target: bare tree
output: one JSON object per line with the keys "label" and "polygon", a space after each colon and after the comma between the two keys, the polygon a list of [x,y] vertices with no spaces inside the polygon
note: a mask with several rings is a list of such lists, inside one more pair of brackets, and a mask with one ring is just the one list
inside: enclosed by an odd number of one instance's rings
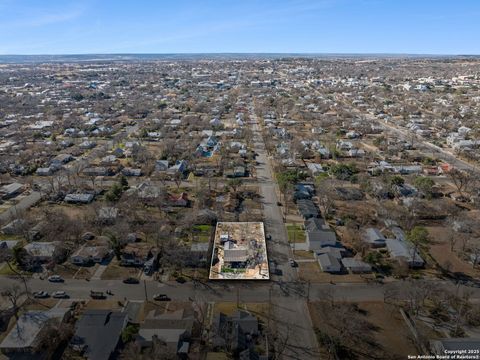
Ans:
{"label": "bare tree", "polygon": [[9,302],[12,307],[13,312],[16,319],[18,320],[18,315],[20,310],[21,304],[20,305],[21,300],[25,295],[26,297],[26,292],[22,289],[18,285],[14,284],[1,292],[1,296],[4,298]]}
{"label": "bare tree", "polygon": [[466,191],[475,178],[470,172],[458,170],[459,169],[453,169],[448,172],[447,173],[448,178],[451,180],[460,195],[463,196],[465,191]]}
{"label": "bare tree", "polygon": [[135,342],[131,342],[127,344],[127,345],[121,353],[119,358],[126,360],[134,359],[143,360],[155,360],[159,359],[164,360],[178,360],[177,354],[168,347],[166,342],[155,335],[152,338],[152,345],[146,349],[142,349],[142,347]]}
{"label": "bare tree", "polygon": [[59,322],[58,320],[54,319],[49,319],[40,332],[35,348],[35,352],[41,352],[46,354],[47,358],[51,358],[55,352],[61,344],[65,344],[74,334],[74,326],[70,323]]}
{"label": "bare tree", "polygon": [[450,251],[453,252],[456,244],[459,238],[458,234],[456,232],[449,228],[447,231],[447,236],[448,242],[450,245]]}

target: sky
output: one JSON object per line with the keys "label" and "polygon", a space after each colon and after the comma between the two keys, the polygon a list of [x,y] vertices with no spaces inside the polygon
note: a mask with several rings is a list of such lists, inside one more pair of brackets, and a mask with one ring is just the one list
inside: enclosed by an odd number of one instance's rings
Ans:
{"label": "sky", "polygon": [[109,53],[351,53],[424,54],[480,54],[480,1],[476,0],[167,0],[0,0],[0,54],[74,54]]}

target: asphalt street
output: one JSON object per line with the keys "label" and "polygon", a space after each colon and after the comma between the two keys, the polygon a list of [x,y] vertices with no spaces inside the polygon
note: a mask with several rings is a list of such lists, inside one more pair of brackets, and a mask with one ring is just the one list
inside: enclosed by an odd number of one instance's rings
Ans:
{"label": "asphalt street", "polygon": [[[458,169],[471,171],[475,173],[480,173],[479,169],[475,166],[465,161],[460,159],[453,154],[446,150],[440,147],[429,142],[425,139],[417,136],[415,143],[417,148],[431,154],[440,159],[453,165]],[[377,119],[375,116],[370,119],[378,122],[401,139],[407,141],[411,138],[412,134],[409,130],[401,128],[385,121]]]}
{"label": "asphalt street", "polygon": [[[29,292],[42,291],[52,292],[58,290],[66,291],[69,296],[74,299],[89,299],[91,290],[105,292],[109,290],[114,294],[110,297],[117,300],[121,300],[125,298],[132,300],[151,300],[155,294],[167,294],[172,300],[185,301],[196,298],[209,302],[223,301],[228,302],[256,302],[263,303],[280,299],[285,299],[289,301],[319,301],[332,299],[336,301],[382,301],[393,293],[397,294],[398,298],[408,299],[408,287],[404,281],[395,281],[387,284],[371,283],[337,283],[339,284],[268,281],[251,282],[245,281],[211,281],[204,283],[198,283],[189,282],[182,284],[173,281],[169,282],[146,281],[139,284],[125,284],[120,280],[100,280],[68,279],[61,283],[54,283],[36,278],[31,278],[26,281]],[[454,284],[448,281],[432,280],[440,292],[447,291],[462,294],[468,291],[473,301],[480,301],[480,288]],[[15,276],[0,278],[0,288],[4,290],[14,285],[23,286],[22,282]]]}
{"label": "asphalt street", "polygon": [[246,300],[242,297],[249,299],[250,289],[241,289],[240,294],[241,301],[251,301],[258,302],[260,298],[267,296],[267,300],[273,307],[273,314],[276,331],[286,344],[285,350],[282,357],[288,359],[318,359],[318,347],[306,301],[304,288],[297,283],[298,278],[297,269],[290,266],[288,260],[293,257],[282,215],[281,209],[278,205],[278,201],[272,167],[268,158],[267,153],[256,114],[253,105],[249,109],[250,119],[249,123],[253,132],[254,149],[257,154],[256,176],[263,204],[264,222],[267,234],[271,236],[271,240],[267,240],[267,247],[269,259],[275,262],[277,269],[281,270],[282,276],[271,275],[273,279],[283,281],[278,283],[278,289],[271,288],[271,285],[261,287],[254,285],[257,290],[253,292],[251,300]]}

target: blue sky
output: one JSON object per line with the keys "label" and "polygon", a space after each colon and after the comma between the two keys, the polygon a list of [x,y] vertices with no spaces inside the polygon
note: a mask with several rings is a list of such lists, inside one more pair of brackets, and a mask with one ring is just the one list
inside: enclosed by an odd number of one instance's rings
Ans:
{"label": "blue sky", "polygon": [[476,0],[253,0],[128,0],[0,0],[0,54],[69,54],[92,53],[191,53],[220,52],[289,52],[312,53],[401,53],[434,54],[480,54],[480,1]]}

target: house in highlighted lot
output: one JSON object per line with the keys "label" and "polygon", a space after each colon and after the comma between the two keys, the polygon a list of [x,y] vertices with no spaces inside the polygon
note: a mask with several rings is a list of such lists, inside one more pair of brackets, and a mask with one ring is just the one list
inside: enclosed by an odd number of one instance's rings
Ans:
{"label": "house in highlighted lot", "polygon": [[212,256],[209,278],[217,280],[219,279],[232,280],[265,280],[269,279],[269,271],[264,227],[262,222],[218,222],[216,228]]}

